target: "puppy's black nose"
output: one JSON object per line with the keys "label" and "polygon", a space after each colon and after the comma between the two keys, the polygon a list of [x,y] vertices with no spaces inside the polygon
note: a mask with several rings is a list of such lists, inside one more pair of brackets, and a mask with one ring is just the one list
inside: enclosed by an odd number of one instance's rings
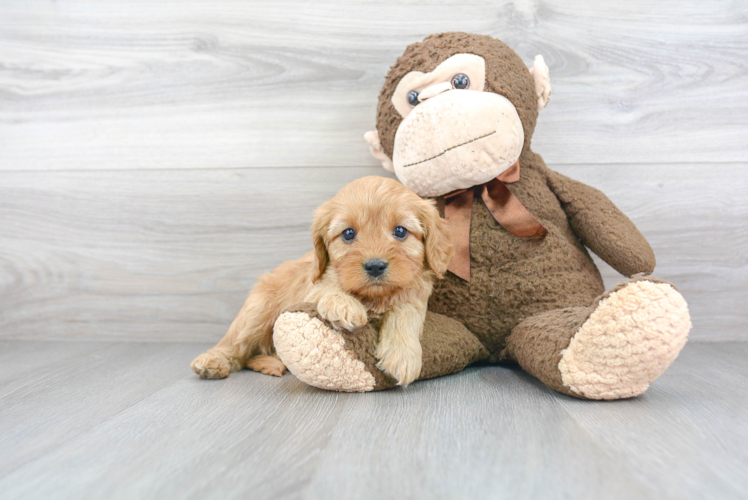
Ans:
{"label": "puppy's black nose", "polygon": [[388,266],[387,262],[381,260],[375,259],[371,259],[364,262],[364,268],[367,273],[372,277],[379,277],[384,273]]}

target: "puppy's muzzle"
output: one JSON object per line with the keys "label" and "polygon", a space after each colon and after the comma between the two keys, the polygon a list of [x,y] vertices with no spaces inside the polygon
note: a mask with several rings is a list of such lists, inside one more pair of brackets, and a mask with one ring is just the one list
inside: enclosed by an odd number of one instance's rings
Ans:
{"label": "puppy's muzzle", "polygon": [[378,259],[369,259],[364,262],[364,269],[368,275],[374,278],[380,277],[386,270],[388,266],[388,263],[382,260]]}

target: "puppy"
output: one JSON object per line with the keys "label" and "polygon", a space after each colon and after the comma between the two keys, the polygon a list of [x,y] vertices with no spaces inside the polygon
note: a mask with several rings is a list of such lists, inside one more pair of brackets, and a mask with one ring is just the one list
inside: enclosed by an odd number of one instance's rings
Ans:
{"label": "puppy", "polygon": [[432,201],[424,200],[396,181],[388,178],[371,176],[357,180],[349,184],[316,211],[312,229],[314,250],[300,259],[284,263],[272,272],[261,277],[223,339],[213,348],[196,358],[190,366],[202,378],[223,378],[244,367],[270,375],[281,376],[286,368],[275,354],[272,338],[273,324],[284,310],[300,302],[315,303],[321,317],[329,321],[337,328],[351,331],[366,324],[370,318],[381,317],[380,336],[377,349],[378,367],[395,378],[400,385],[408,385],[419,376],[422,364],[420,338],[434,278],[442,278],[453,254],[447,226]]}

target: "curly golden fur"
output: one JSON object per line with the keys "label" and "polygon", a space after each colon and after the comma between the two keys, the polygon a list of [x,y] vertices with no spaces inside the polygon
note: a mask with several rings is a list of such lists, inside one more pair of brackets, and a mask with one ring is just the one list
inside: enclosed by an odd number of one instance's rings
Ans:
{"label": "curly golden fur", "polygon": [[[214,347],[194,360],[191,366],[201,378],[223,378],[245,367],[270,375],[281,376],[286,368],[275,354],[272,339],[273,324],[283,311],[296,303],[311,302],[316,304],[320,316],[339,328],[351,331],[366,324],[370,318],[381,318],[380,336],[377,351],[378,367],[395,378],[402,385],[407,385],[419,376],[422,358],[420,338],[434,278],[442,278],[453,254],[447,226],[431,200],[422,199],[394,180],[381,177],[365,177],[349,184],[317,210],[312,227],[314,250],[300,259],[282,264],[272,272],[261,277],[223,339]],[[381,275],[375,276],[364,267],[373,261],[386,266]],[[408,231],[404,238],[395,238],[394,231],[399,225]],[[341,234],[348,229],[353,229],[356,236],[347,242]]]}

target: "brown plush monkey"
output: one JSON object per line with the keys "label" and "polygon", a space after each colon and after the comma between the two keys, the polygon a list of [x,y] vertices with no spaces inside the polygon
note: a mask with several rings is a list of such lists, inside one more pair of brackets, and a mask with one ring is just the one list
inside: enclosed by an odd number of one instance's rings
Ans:
{"label": "brown plush monkey", "polygon": [[[435,198],[452,229],[456,255],[445,279],[435,284],[423,337],[424,361],[420,379],[456,372],[473,361],[515,362],[550,387],[565,394],[588,399],[617,399],[640,395],[674,360],[686,341],[691,325],[686,302],[671,284],[649,276],[656,266],[653,250],[631,221],[601,192],[548,169],[540,156],[531,151],[531,140],[539,110],[547,104],[551,93],[548,69],[540,55],[529,70],[517,54],[500,41],[487,36],[444,32],[409,46],[389,72],[379,97],[377,131],[365,134],[373,154],[408,187],[422,196]],[[394,383],[375,368],[371,345],[376,344],[376,324],[352,335],[340,335],[302,306],[282,316],[276,325],[275,344],[281,359],[297,377],[313,385],[334,390],[365,391],[391,387]],[[607,292],[587,248],[629,278]],[[318,346],[314,360],[303,354]]]}

